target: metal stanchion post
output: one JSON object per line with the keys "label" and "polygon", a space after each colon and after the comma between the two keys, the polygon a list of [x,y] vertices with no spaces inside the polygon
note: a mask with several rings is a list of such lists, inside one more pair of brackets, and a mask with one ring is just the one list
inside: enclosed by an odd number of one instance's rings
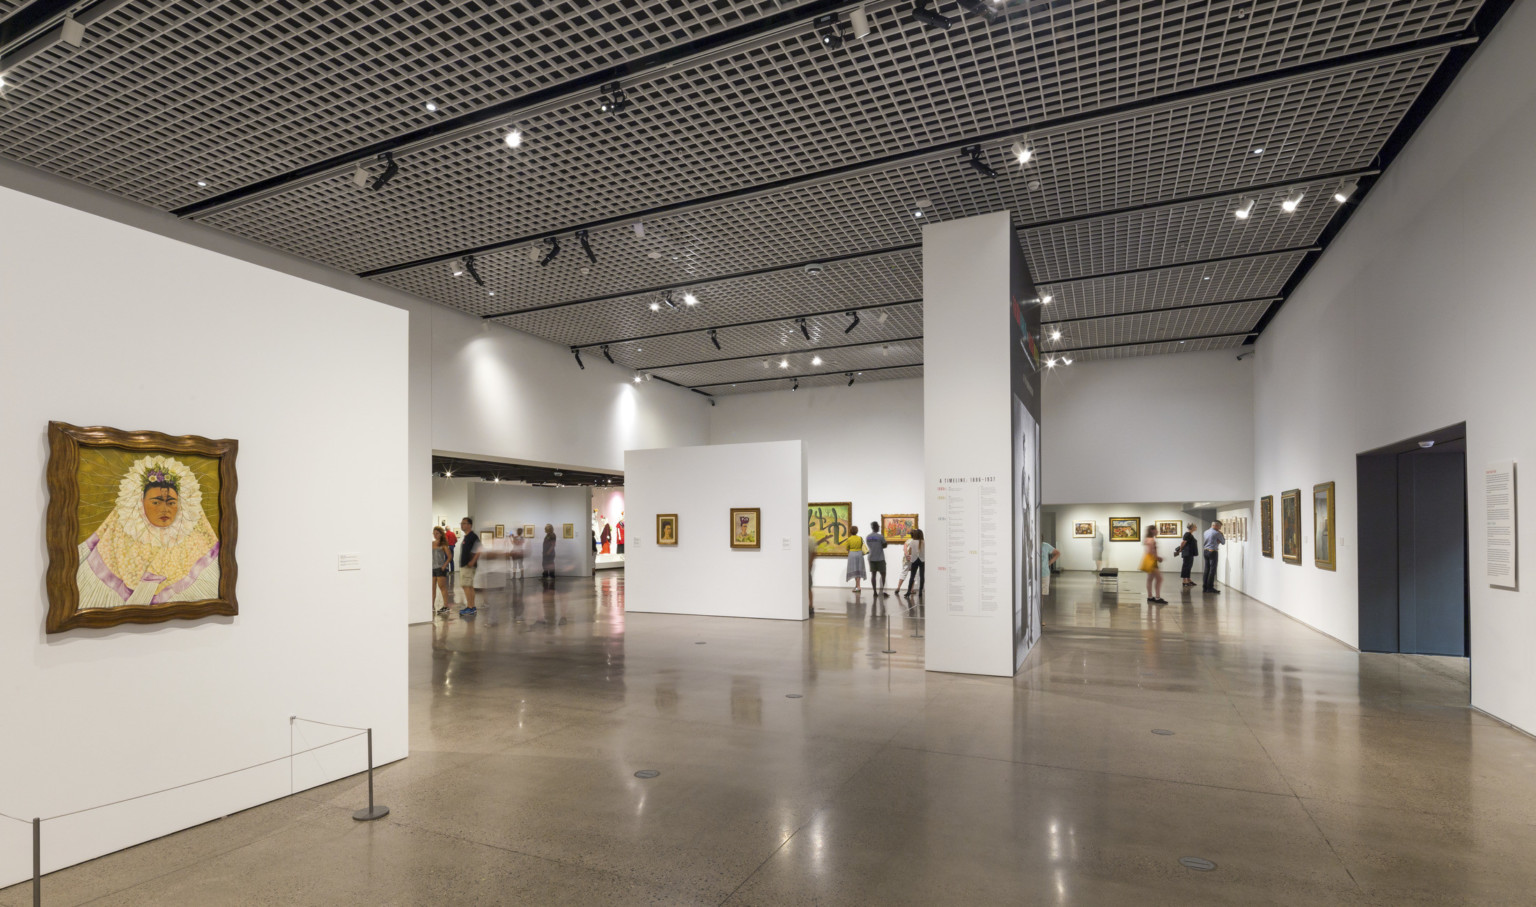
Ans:
{"label": "metal stanchion post", "polygon": [[891,639],[891,622],[889,612],[887,608],[886,618],[887,626],[887,649],[883,650],[883,654],[895,654],[895,650],[892,646]]}
{"label": "metal stanchion post", "polygon": [[40,833],[42,820],[35,817],[32,822],[33,842],[33,901],[34,907],[41,907],[41,870],[40,847],[41,837]]}
{"label": "metal stanchion post", "polygon": [[372,745],[372,727],[367,729],[368,769],[368,808],[353,812],[353,819],[360,821],[369,821],[378,819],[389,814],[389,807],[374,804],[373,754]]}

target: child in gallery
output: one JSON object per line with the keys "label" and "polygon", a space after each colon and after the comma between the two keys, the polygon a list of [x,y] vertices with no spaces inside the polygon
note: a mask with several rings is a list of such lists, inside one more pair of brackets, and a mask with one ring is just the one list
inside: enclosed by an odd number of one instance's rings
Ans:
{"label": "child in gallery", "polygon": [[1144,553],[1139,570],[1147,574],[1148,603],[1163,604],[1167,603],[1160,595],[1163,580],[1159,568],[1162,558],[1157,554],[1156,541],[1157,531],[1155,525],[1147,527],[1144,540]]}
{"label": "child in gallery", "polygon": [[861,593],[861,580],[867,577],[866,567],[863,549],[863,540],[858,534],[852,534],[846,541],[848,552],[847,570],[844,581],[851,579],[855,581],[854,593]]}

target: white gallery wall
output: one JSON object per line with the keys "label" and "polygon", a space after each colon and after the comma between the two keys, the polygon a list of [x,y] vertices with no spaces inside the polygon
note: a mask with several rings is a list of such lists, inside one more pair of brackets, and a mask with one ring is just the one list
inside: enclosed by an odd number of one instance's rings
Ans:
{"label": "white gallery wall", "polygon": [[[805,447],[799,440],[629,451],[626,456],[626,527],[625,608],[629,611],[801,620],[809,617]],[[760,549],[731,549],[730,508],[761,508]],[[657,514],[678,514],[677,545],[657,546],[655,536]]]}
{"label": "white gallery wall", "polygon": [[[805,441],[809,502],[851,502],[853,518],[865,536],[881,514],[919,513],[919,526],[927,526],[923,513],[922,383],[921,379],[872,382],[720,397],[717,406],[708,409],[709,444],[783,440]],[[846,558],[818,558],[813,581],[816,585],[845,586]],[[889,579],[893,584],[900,569],[900,551],[895,549],[887,554]]]}
{"label": "white gallery wall", "polygon": [[[1056,527],[1056,547],[1062,552],[1057,564],[1062,571],[1077,570],[1091,571],[1095,569],[1093,540],[1073,538],[1074,522],[1093,521],[1102,544],[1103,566],[1117,568],[1124,572],[1139,570],[1142,551],[1142,542],[1111,542],[1108,537],[1108,522],[1110,517],[1140,517],[1143,535],[1149,526],[1163,520],[1178,520],[1182,526],[1195,521],[1199,527],[1197,538],[1208,527],[1183,510],[1181,503],[1128,503],[1124,504],[1091,504],[1049,505],[1042,514],[1042,519],[1054,519]],[[1179,538],[1159,539],[1158,550],[1164,558],[1163,571],[1177,573],[1182,565],[1172,552],[1180,542]]]}
{"label": "white gallery wall", "polygon": [[[546,524],[553,524],[556,535],[556,555],[554,570],[558,576],[592,576],[593,562],[589,511],[590,489],[586,487],[554,488],[471,480],[449,479],[466,483],[469,499],[469,511],[473,516],[477,530],[488,537],[496,524],[503,524],[508,535],[514,533],[519,525],[533,524],[536,528],[534,537],[525,543],[525,573],[539,574],[542,570],[542,550]],[[564,539],[563,527],[571,523],[575,538]],[[493,549],[510,551],[510,543],[504,543]],[[504,572],[505,564],[498,564],[493,572]]]}
{"label": "white gallery wall", "polygon": [[[1530,732],[1536,727],[1536,531],[1529,525],[1536,468],[1536,425],[1530,401],[1530,340],[1536,333],[1536,188],[1532,165],[1536,132],[1536,3],[1515,3],[1258,342],[1255,382],[1257,442],[1256,495],[1275,494],[1278,536],[1279,492],[1299,487],[1303,497],[1303,564],[1256,557],[1248,566],[1250,594],[1348,643],[1358,643],[1356,453],[1465,420],[1467,452],[1472,703]],[[1520,475],[1520,591],[1492,589],[1483,581],[1486,553],[1481,475],[1488,462],[1515,459]],[[1337,571],[1314,567],[1310,500],[1313,484],[1336,481]]]}
{"label": "white gallery wall", "polygon": [[[11,580],[12,595],[0,614],[0,778],[0,812],[44,817],[155,791],[287,755],[291,715],[375,728],[375,760],[389,762],[407,755],[406,566],[414,549],[408,547],[408,324],[404,312],[18,192],[0,187],[0,399],[0,469],[21,491],[21,504],[0,527],[0,571]],[[47,421],[238,439],[238,616],[44,634]],[[292,779],[286,762],[44,825],[43,870],[48,871],[222,816],[364,768],[364,743],[357,739],[295,760]],[[30,876],[30,830],[0,820],[0,886]],[[298,725],[291,742],[300,749],[345,736],[343,731]],[[361,570],[338,572],[340,553],[359,554]]]}
{"label": "white gallery wall", "polygon": [[1244,500],[1252,498],[1254,437],[1253,358],[1237,361],[1238,351],[1212,351],[1077,363],[1047,371],[1043,392],[1042,450],[1044,503],[1140,501],[1211,501]]}

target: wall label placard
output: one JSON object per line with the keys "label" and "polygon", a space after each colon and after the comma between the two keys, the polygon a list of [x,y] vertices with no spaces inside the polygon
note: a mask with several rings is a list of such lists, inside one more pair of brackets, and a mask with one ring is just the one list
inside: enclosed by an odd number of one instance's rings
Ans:
{"label": "wall label placard", "polygon": [[1486,555],[1485,577],[1489,585],[1513,589],[1517,588],[1517,530],[1516,526],[1517,506],[1515,467],[1513,460],[1491,462],[1485,469],[1484,478]]}

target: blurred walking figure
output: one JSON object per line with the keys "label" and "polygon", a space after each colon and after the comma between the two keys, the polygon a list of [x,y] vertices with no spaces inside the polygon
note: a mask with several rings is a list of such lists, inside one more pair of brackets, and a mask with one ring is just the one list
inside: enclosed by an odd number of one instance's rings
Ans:
{"label": "blurred walking figure", "polygon": [[1157,534],[1155,526],[1149,526],[1145,532],[1144,545],[1144,553],[1139,570],[1147,574],[1147,587],[1148,599],[1149,603],[1164,604],[1168,602],[1160,596],[1163,579],[1159,568],[1162,558],[1157,554],[1156,541]]}

